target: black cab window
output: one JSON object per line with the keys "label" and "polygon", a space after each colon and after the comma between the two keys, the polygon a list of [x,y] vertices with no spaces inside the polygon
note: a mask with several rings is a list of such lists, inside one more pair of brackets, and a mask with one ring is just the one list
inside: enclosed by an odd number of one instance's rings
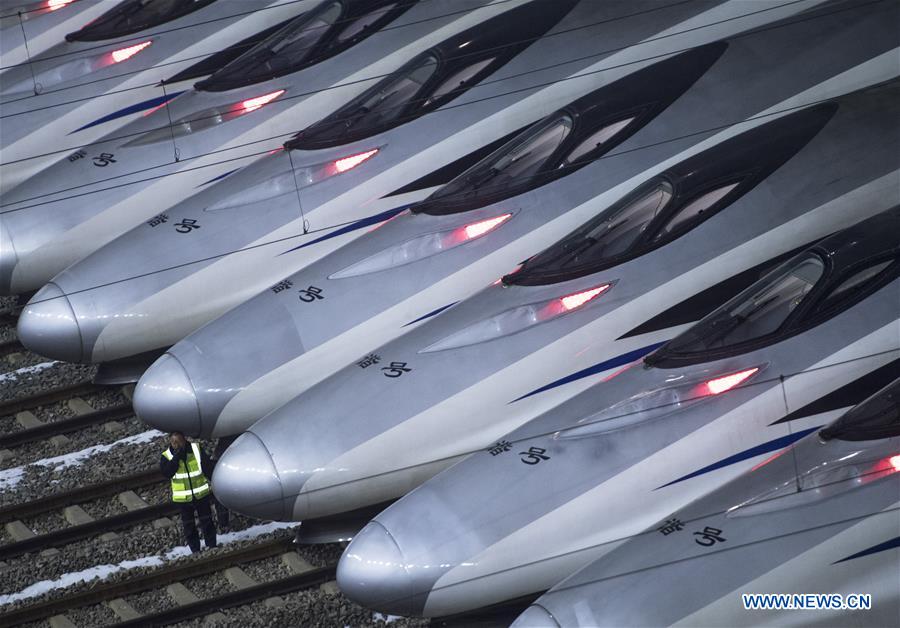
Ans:
{"label": "black cab window", "polygon": [[216,0],[126,0],[88,24],[80,30],[65,36],[68,41],[96,41],[115,38],[139,32],[143,30],[169,22],[198,10],[210,4]]}
{"label": "black cab window", "polygon": [[610,123],[603,126],[573,148],[563,159],[560,167],[566,167],[586,157],[590,157],[592,153],[599,152],[610,140],[616,136],[635,120],[635,117],[627,117],[627,118]]}
{"label": "black cab window", "polygon": [[817,303],[811,314],[814,315],[831,309],[846,301],[850,300],[867,289],[873,283],[879,279],[879,275],[889,267],[895,260],[889,259],[877,262],[853,273],[835,286]]}
{"label": "black cab window", "polygon": [[820,431],[820,437],[824,440],[836,439],[850,441],[873,440],[900,436],[900,378],[850,410],[831,424]]}
{"label": "black cab window", "polygon": [[458,71],[442,82],[435,88],[431,92],[427,99],[421,104],[424,108],[440,100],[452,92],[458,90],[463,90],[484,70],[496,59],[491,57],[472,64]]}
{"label": "black cab window", "polygon": [[342,108],[302,131],[285,145],[288,149],[311,150],[332,147],[363,139],[384,132],[420,117],[450,102],[499,69],[518,54],[537,41],[574,6],[576,0],[556,0],[552,2],[536,2],[526,3],[491,18],[444,41],[418,56],[401,68],[364,92]]}
{"label": "black cab window", "polygon": [[340,18],[342,11],[342,2],[335,1],[326,3],[313,10],[298,17],[242,55],[225,66],[199,85],[201,89],[212,91],[232,89],[269,79],[289,73],[303,66],[307,57],[311,55],[317,43],[326,37],[331,26]]}
{"label": "black cab window", "polygon": [[431,55],[421,59],[406,71],[384,83],[375,91],[365,94],[365,98],[361,100],[355,108],[349,112],[343,123],[348,130],[360,125],[381,125],[386,124],[402,115],[404,107],[413,100],[437,69],[437,59]]}
{"label": "black cab window", "polygon": [[408,0],[401,2],[386,2],[382,0],[326,0],[311,10],[292,20],[248,51],[223,67],[206,80],[197,84],[198,90],[219,91],[237,88],[293,73],[327,59],[356,44],[409,9],[413,3]]}
{"label": "black cab window", "polygon": [[740,181],[736,181],[722,186],[718,186],[707,192],[700,194],[691,201],[681,207],[659,230],[653,239],[658,240],[670,234],[693,220],[702,220],[704,213],[721,201],[739,185]]}
{"label": "black cab window", "polygon": [[395,1],[368,12],[361,16],[351,20],[345,25],[343,25],[336,38],[336,44],[343,44],[361,35],[367,30],[376,30],[380,22],[386,18],[390,12],[399,7]]}
{"label": "black cab window", "polygon": [[432,198],[436,200],[459,195],[472,196],[491,193],[496,189],[515,184],[517,180],[529,175],[540,168],[561,144],[571,131],[572,121],[569,116],[562,116],[533,126],[433,194]]}
{"label": "black cab window", "polygon": [[753,286],[673,340],[666,347],[666,351],[678,354],[692,354],[741,344],[767,336],[777,331],[798,307],[824,274],[825,264],[817,254],[809,254],[788,264],[762,285]]}

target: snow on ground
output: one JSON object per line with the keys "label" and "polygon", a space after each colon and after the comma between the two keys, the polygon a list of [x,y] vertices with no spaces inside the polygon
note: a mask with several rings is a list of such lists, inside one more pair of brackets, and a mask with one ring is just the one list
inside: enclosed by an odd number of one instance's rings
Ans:
{"label": "snow on ground", "polygon": [[17,485],[24,475],[24,467],[17,467],[0,471],[0,491],[3,491],[16,485]]}
{"label": "snow on ground", "polygon": [[60,363],[59,361],[51,361],[25,367],[6,373],[0,374],[0,382],[10,379],[18,379],[22,375],[36,373],[44,370]]}
{"label": "snow on ground", "polygon": [[32,466],[52,467],[55,472],[73,466],[80,465],[86,460],[98,454],[106,452],[115,447],[122,445],[142,444],[164,436],[162,432],[155,430],[149,430],[139,434],[126,437],[108,444],[95,445],[82,450],[36,461],[29,464],[0,471],[0,491],[14,487],[22,478],[27,467]]}
{"label": "snow on ground", "polygon": [[[79,582],[105,578],[116,572],[142,567],[156,567],[174,559],[189,555],[191,550],[186,546],[178,546],[162,554],[141,557],[136,559],[126,560],[119,563],[94,566],[81,571],[68,573],[55,580],[46,580],[35,583],[16,593],[0,595],[0,606],[20,600],[38,596],[52,590],[65,588]],[[278,530],[295,526],[297,522],[271,522],[250,527],[244,530],[216,535],[219,546],[253,538]]]}
{"label": "snow on ground", "polygon": [[158,430],[149,430],[141,433],[123,438],[108,444],[95,445],[79,451],[36,461],[30,464],[44,466],[52,466],[55,472],[71,466],[80,465],[83,461],[100,453],[104,453],[117,446],[124,445],[143,444],[166,435]]}

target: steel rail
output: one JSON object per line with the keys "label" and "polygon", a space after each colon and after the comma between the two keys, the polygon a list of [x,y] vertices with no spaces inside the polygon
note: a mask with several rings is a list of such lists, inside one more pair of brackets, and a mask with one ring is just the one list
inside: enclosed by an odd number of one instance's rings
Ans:
{"label": "steel rail", "polygon": [[121,581],[96,585],[90,589],[6,612],[0,616],[5,625],[16,625],[40,620],[73,609],[136,593],[166,586],[172,583],[217,572],[234,565],[251,562],[271,557],[290,550],[293,545],[293,538],[280,538],[244,547],[228,552],[211,552],[205,556],[201,554],[198,558],[146,573]]}
{"label": "steel rail", "polygon": [[0,523],[31,517],[65,507],[69,505],[83,503],[99,498],[117,494],[124,491],[163,482],[163,478],[158,469],[150,468],[136,473],[116,478],[105,482],[87,486],[83,486],[72,490],[43,497],[24,503],[11,505],[0,508]]}
{"label": "steel rail", "polygon": [[74,432],[88,426],[129,417],[135,415],[130,403],[115,406],[57,421],[49,422],[36,427],[0,435],[0,448],[9,448],[45,439],[55,435],[64,434]]}

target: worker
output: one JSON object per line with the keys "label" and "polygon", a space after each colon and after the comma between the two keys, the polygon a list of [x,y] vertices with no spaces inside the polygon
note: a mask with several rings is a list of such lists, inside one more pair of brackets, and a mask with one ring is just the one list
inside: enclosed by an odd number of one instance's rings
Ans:
{"label": "worker", "polygon": [[184,535],[193,554],[200,551],[200,540],[195,519],[195,512],[199,519],[206,548],[216,548],[216,529],[211,510],[211,488],[207,477],[211,476],[212,466],[211,460],[197,443],[189,442],[181,432],[172,432],[168,438],[169,445],[160,456],[160,468],[163,475],[171,479],[172,499],[179,507]]}

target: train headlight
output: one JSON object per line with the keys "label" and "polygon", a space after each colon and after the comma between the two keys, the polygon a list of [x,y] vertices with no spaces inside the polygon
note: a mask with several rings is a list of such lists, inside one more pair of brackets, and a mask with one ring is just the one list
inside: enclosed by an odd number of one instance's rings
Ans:
{"label": "train headlight", "polygon": [[573,427],[556,433],[555,438],[566,439],[589,437],[628,427],[640,423],[663,418],[701,401],[706,398],[724,393],[758,373],[765,365],[756,367],[710,380],[703,378],[679,376],[672,378],[660,387],[639,393],[629,398],[601,410],[581,420]]}
{"label": "train headlight", "polygon": [[428,234],[416,237],[394,246],[383,250],[329,276],[329,279],[338,279],[368,274],[414,262],[443,252],[484,236],[496,229],[512,217],[512,213],[506,213],[501,215],[472,223],[456,228]]}
{"label": "train headlight", "polygon": [[582,291],[535,303],[515,307],[473,324],[421,350],[421,353],[433,352],[473,345],[520,332],[531,327],[548,321],[583,307],[609,290],[614,283],[604,283]]}
{"label": "train headlight", "polygon": [[[286,90],[282,89],[273,92],[220,107],[209,108],[186,115],[173,122],[171,126],[165,125],[143,134],[125,145],[143,145],[171,140],[211,128],[243,116],[257,110],[275,100],[284,94]],[[168,105],[168,101],[150,111],[147,116]]]}

